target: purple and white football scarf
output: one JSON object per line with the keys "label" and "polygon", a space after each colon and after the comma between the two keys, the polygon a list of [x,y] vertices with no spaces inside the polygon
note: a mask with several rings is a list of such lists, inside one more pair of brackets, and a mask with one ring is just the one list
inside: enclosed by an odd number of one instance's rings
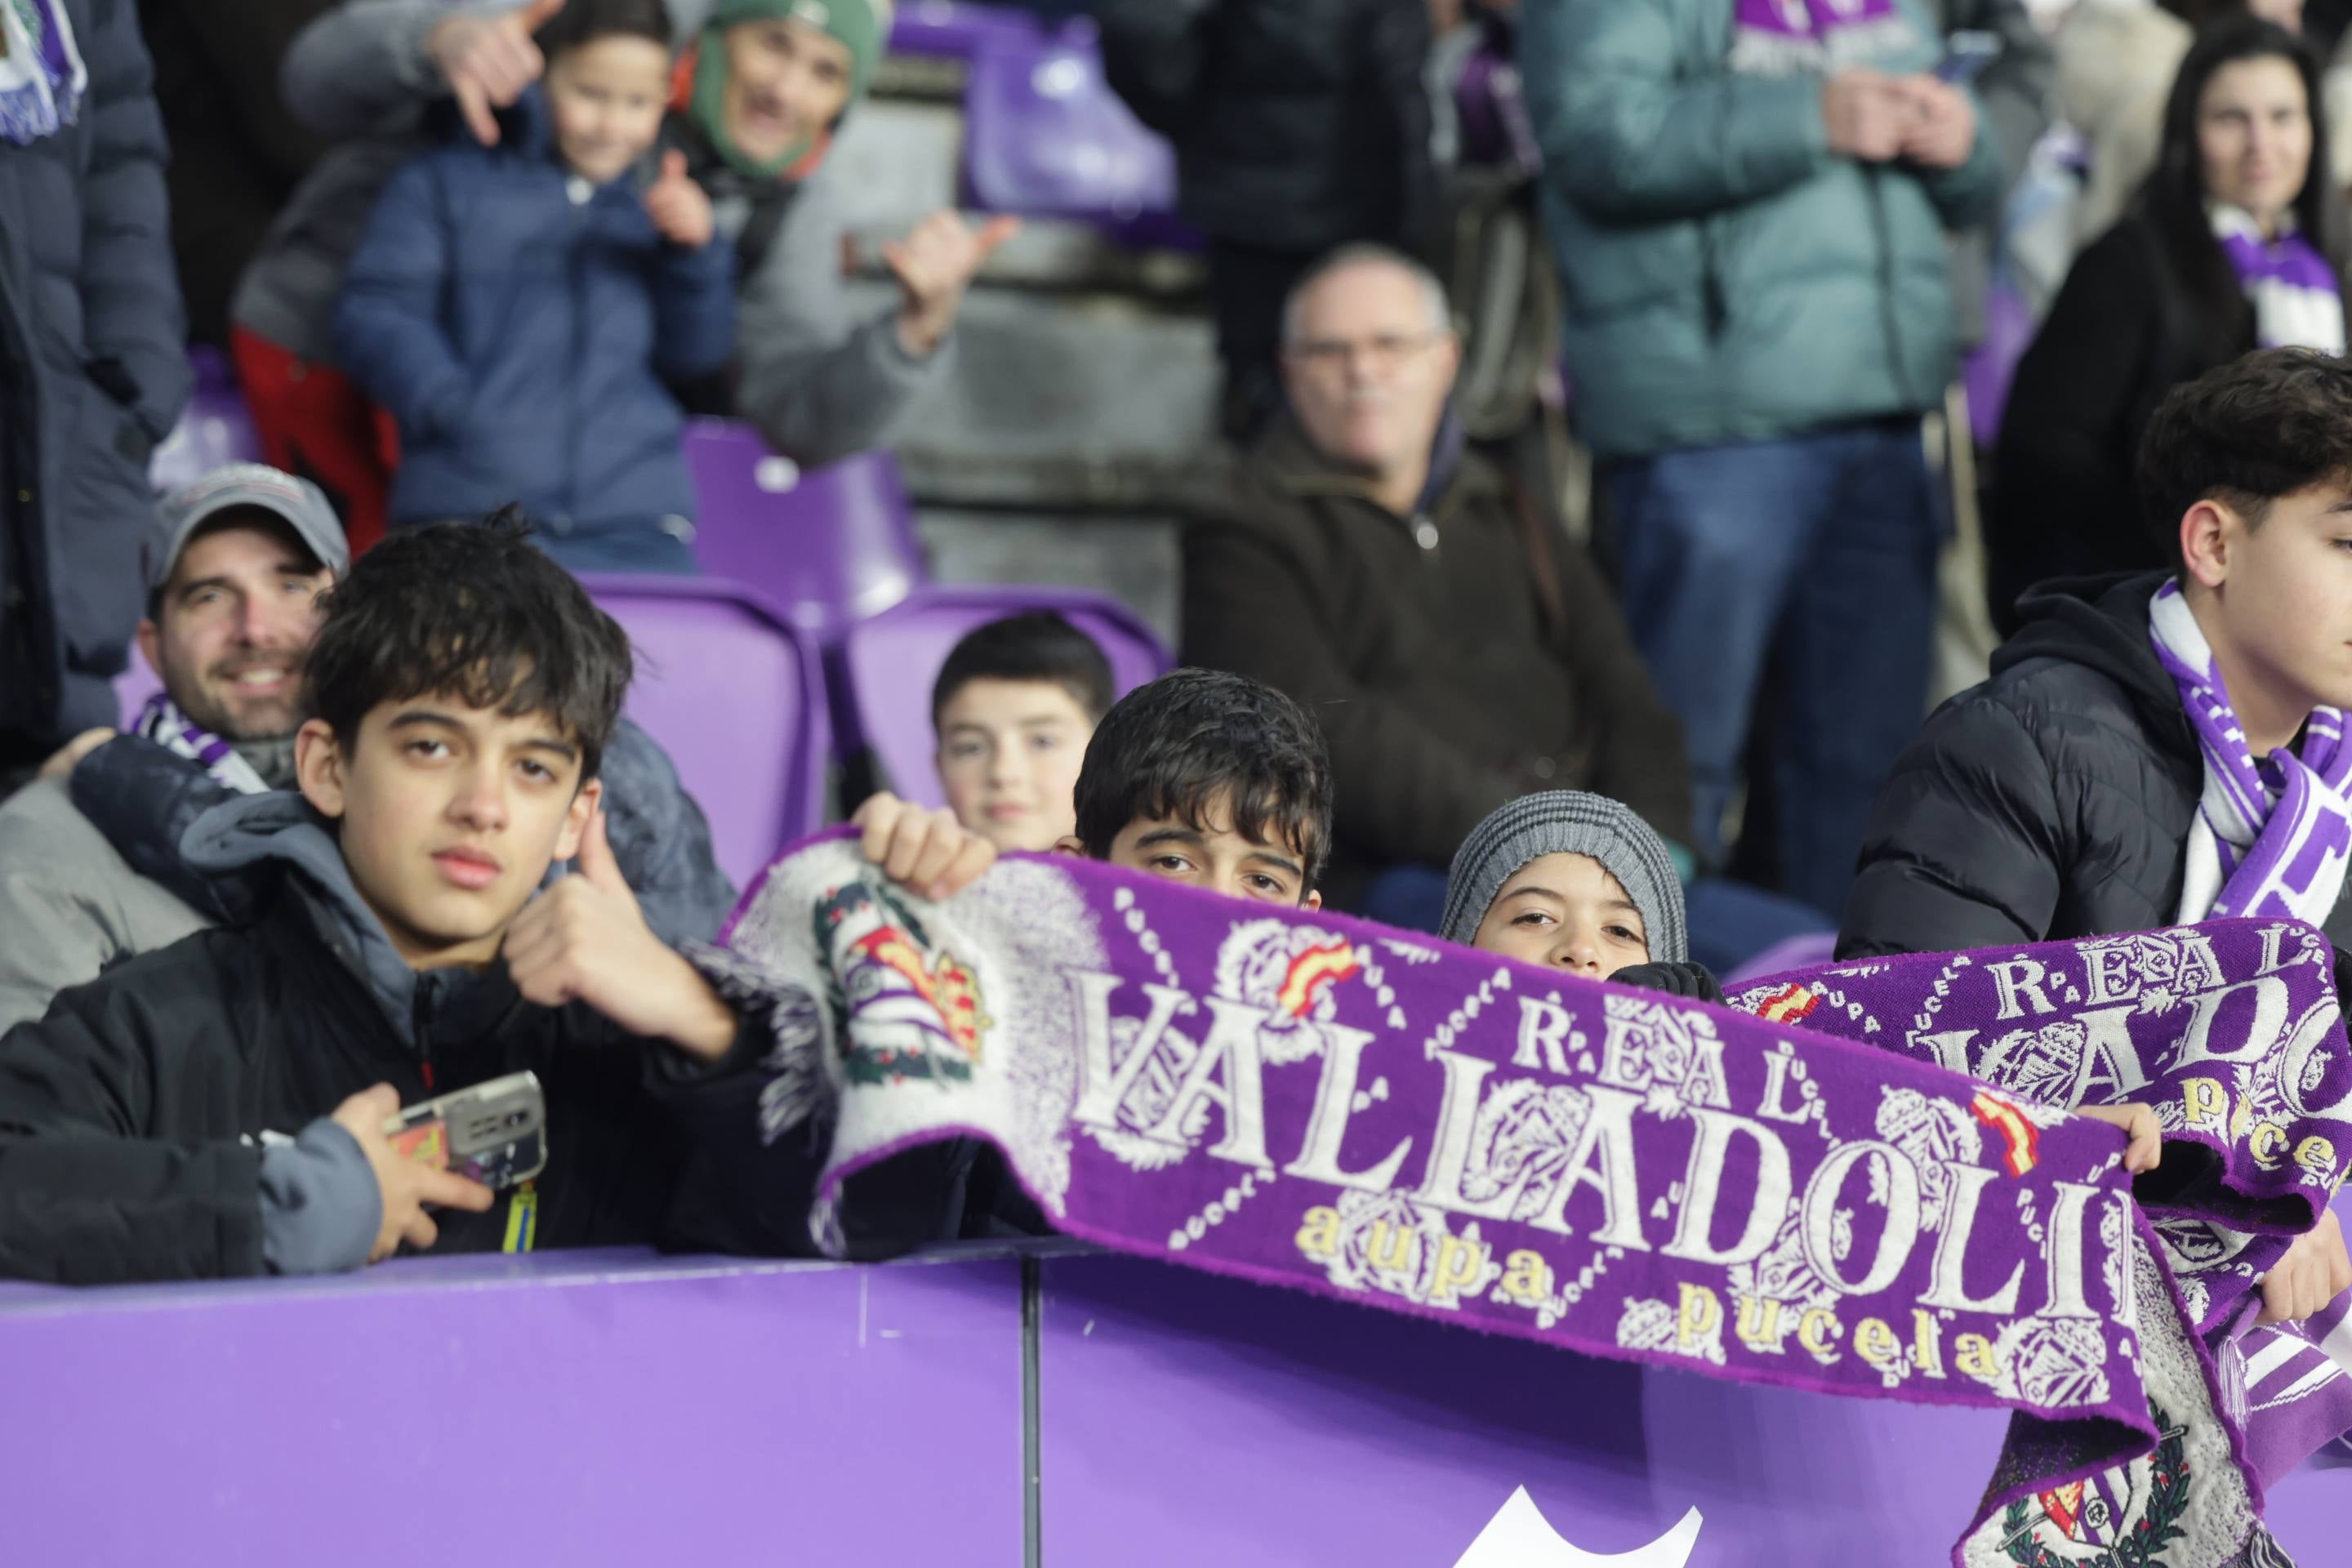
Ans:
{"label": "purple and white football scarf", "polygon": [[22,145],[39,140],[75,121],[87,84],[87,74],[65,9],[58,0],[0,0],[0,138]]}
{"label": "purple and white football scarf", "polygon": [[[1585,981],[1339,917],[1234,902],[1071,858],[1010,857],[956,899],[933,904],[887,883],[837,835],[797,848],[752,887],[731,923],[730,944],[811,996],[797,1034],[777,1047],[761,1110],[767,1137],[830,1127],[814,1233],[838,1250],[840,1182],[905,1148],[953,1136],[990,1139],[1056,1227],[1119,1250],[1607,1356],[1844,1395],[2009,1408],[2015,1415],[1979,1510],[1952,1554],[1966,1568],[2134,1563],[2201,1568],[2289,1562],[2261,1523],[2263,1485],[2352,1424],[2352,1391],[2307,1333],[2244,1332],[2263,1272],[2320,1216],[2352,1156],[2352,1072],[2325,938],[2290,921],[2231,921],[2148,935],[1828,966],[1753,984],[1727,1009]],[[2188,1207],[2149,1213],[2134,1201],[2117,1131],[2060,1108],[2117,1099],[2149,1102],[2167,1129],[2166,1164],[2203,1173]]]}
{"label": "purple and white football scarf", "polygon": [[131,731],[179,755],[195,761],[219,784],[240,794],[265,794],[270,787],[228,741],[194,723],[160,690],[149,698]]}
{"label": "purple and white football scarf", "polygon": [[1874,63],[1892,54],[1921,52],[1922,37],[1898,12],[1895,0],[1735,0],[1730,68],[1737,73],[1772,76],[1826,73],[1846,67]]}
{"label": "purple and white football scarf", "polygon": [[2213,231],[2255,312],[2257,343],[2263,348],[2302,347],[2340,356],[2346,350],[2346,323],[2340,282],[2322,253],[2289,227],[2274,237],[2265,237],[2251,215],[2234,206],[2215,203],[2209,212]]}
{"label": "purple and white football scarf", "polygon": [[2200,807],[2190,829],[2185,884],[2177,917],[2182,923],[2229,916],[2285,916],[2320,926],[2337,904],[2352,846],[2352,749],[2344,737],[2344,714],[2331,708],[2313,710],[2299,752],[2284,747],[2256,760],[2240,726],[2220,669],[2176,580],[2159,589],[2151,602],[2151,639],[2160,660],[2178,686],[2185,711],[2197,735],[2205,772]]}

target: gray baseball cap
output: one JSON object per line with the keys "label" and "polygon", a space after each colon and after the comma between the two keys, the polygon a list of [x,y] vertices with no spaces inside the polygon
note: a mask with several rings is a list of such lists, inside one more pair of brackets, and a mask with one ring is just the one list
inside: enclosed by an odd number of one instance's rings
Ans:
{"label": "gray baseball cap", "polygon": [[322,491],[315,484],[261,463],[235,463],[215,468],[163,498],[157,506],[157,524],[142,552],[142,570],[149,593],[158,592],[170,579],[182,552],[200,528],[233,509],[257,508],[282,521],[320,563],[341,578],[350,568],[350,554],[342,526]]}

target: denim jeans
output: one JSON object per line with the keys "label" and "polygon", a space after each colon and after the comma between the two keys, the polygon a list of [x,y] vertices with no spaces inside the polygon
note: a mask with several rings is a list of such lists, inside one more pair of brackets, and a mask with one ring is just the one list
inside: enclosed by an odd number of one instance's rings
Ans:
{"label": "denim jeans", "polygon": [[1723,819],[1736,786],[1768,659],[1784,686],[1776,722],[1758,752],[1769,760],[1773,821],[1748,823],[1749,832],[1771,832],[1782,891],[1832,916],[1842,911],[1875,795],[1925,716],[1945,510],[1913,418],[1847,426],[1802,437],[1674,452],[1618,464],[1607,475],[1621,534],[1625,616],[1664,701],[1682,718],[1692,773],[1696,847],[1706,863],[1723,862]]}
{"label": "denim jeans", "polygon": [[[1723,879],[1701,877],[1684,891],[1691,957],[1721,978],[1763,951],[1788,938],[1832,931],[1835,923],[1825,915],[1782,896]],[[1443,921],[1446,872],[1420,863],[1387,867],[1373,879],[1357,911],[1364,918],[1403,930],[1436,932]]]}

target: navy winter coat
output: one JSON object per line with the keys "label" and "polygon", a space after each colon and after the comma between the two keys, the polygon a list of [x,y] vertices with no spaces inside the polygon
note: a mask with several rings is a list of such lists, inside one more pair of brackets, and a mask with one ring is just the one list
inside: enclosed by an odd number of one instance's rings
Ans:
{"label": "navy winter coat", "polygon": [[603,187],[588,186],[558,162],[545,101],[534,89],[504,120],[501,143],[485,149],[466,138],[406,164],[385,187],[345,275],[333,326],[338,363],[397,421],[403,449],[388,507],[394,524],[471,516],[513,500],[554,536],[596,536],[694,516],[694,495],[682,451],[683,414],[663,380],[682,381],[719,369],[730,354],[734,307],[731,247],[722,238],[692,251],[664,239],[641,204],[650,163]]}
{"label": "navy winter coat", "polygon": [[163,132],[133,0],[62,0],[87,73],[87,90],[73,121],[26,145],[0,139],[0,735],[40,742],[117,720],[110,685],[143,608],[140,547],[153,521],[146,458],[176,421],[189,388],[179,294],[169,249]]}

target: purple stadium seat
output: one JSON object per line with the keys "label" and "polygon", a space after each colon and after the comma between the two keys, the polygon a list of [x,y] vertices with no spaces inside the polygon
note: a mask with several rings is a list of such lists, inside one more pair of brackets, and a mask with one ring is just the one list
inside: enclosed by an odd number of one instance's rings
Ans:
{"label": "purple stadium seat", "polygon": [[1033,42],[1043,37],[1043,26],[1034,13],[1013,7],[969,4],[961,0],[912,0],[896,15],[888,47],[891,53],[923,57],[968,59],[982,47],[1000,42]]}
{"label": "purple stadium seat", "polygon": [[230,370],[216,353],[201,347],[190,351],[190,363],[196,375],[191,398],[178,424],[151,458],[151,481],[159,491],[176,489],[212,468],[235,461],[264,461],[261,446],[246,403]]}
{"label": "purple stadium seat", "polygon": [[689,426],[685,447],[699,500],[694,550],[706,574],[745,584],[783,608],[793,624],[814,635],[828,635],[845,624],[889,607],[927,577],[897,462],[887,452],[865,452],[820,468],[805,469],[772,452],[749,426],[734,421],[697,420]]}
{"label": "purple stadium seat", "polygon": [[971,56],[966,90],[965,184],[973,205],[985,211],[1094,222],[1136,246],[1196,247],[1199,238],[1176,218],[1176,162],[1171,144],[1143,126],[1108,85],[1097,49],[1087,31],[1076,30],[1038,44],[992,43]]}
{"label": "purple stadium seat", "polygon": [[1170,669],[1172,661],[1149,628],[1124,605],[1098,595],[1060,588],[933,586],[919,591],[890,610],[849,627],[843,645],[848,697],[840,722],[845,752],[862,746],[874,754],[878,784],[926,807],[944,805],[934,765],[935,740],[930,723],[929,695],[938,672],[957,640],[982,623],[1030,609],[1057,610],[1101,646],[1111,665],[1116,690],[1120,695]]}
{"label": "purple stadium seat", "polygon": [[788,846],[822,825],[831,732],[817,651],[812,640],[753,592],[738,584],[705,578],[586,575],[582,578],[598,603],[624,625],[640,656],[626,711],[665,747],[709,821],[717,860],[738,885],[746,883]]}

